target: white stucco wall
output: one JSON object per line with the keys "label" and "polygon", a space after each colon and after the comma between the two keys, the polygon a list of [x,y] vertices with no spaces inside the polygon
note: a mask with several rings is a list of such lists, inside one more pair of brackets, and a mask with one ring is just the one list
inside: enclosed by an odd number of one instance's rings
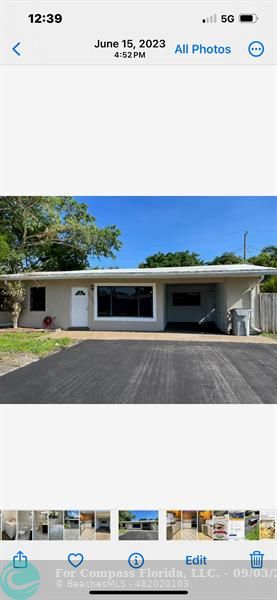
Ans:
{"label": "white stucco wall", "polygon": [[[59,281],[50,281],[46,282],[46,304],[45,311],[30,311],[30,287],[34,287],[37,283],[33,282],[28,283],[25,303],[25,307],[20,319],[20,325],[28,327],[42,327],[45,316],[55,317],[55,325],[57,328],[68,329],[71,325],[71,287],[87,287],[89,291],[89,309],[88,313],[89,317],[89,322],[92,318],[91,295],[90,285],[92,283],[88,280],[82,280],[81,282],[77,280],[67,281],[57,280]],[[39,286],[43,284],[43,282],[39,282]]]}
{"label": "white stucco wall", "polygon": [[0,325],[7,325],[11,323],[11,321],[10,317],[8,313],[3,311],[0,311]]}
{"label": "white stucco wall", "polygon": [[216,316],[216,324],[219,329],[226,332],[228,331],[227,306],[226,289],[225,283],[226,282],[222,281],[216,284],[216,301],[217,305]]}
{"label": "white stucco wall", "polygon": [[[30,311],[30,288],[38,285],[35,281],[26,283],[26,297],[23,311],[18,324],[23,327],[43,328],[43,319],[47,316],[55,317],[55,324],[56,328],[68,329],[71,325],[71,291],[73,287],[88,287],[88,328],[95,330],[115,330],[130,331],[134,330],[141,331],[158,331],[163,330],[165,326],[164,291],[163,284],[159,283],[155,284],[156,302],[156,310],[155,319],[143,320],[134,319],[125,321],[113,319],[94,320],[94,306],[96,291],[91,289],[94,283],[92,280],[76,280],[72,279],[67,281],[63,280],[39,282],[39,285],[46,287],[46,302],[45,311]],[[0,312],[0,324],[10,322],[10,318],[7,312]],[[114,285],[114,282],[102,280],[103,285]],[[129,282],[125,280],[124,283],[132,285],[140,285],[140,283],[131,281]],[[145,284],[151,286],[152,282],[150,281]]]}
{"label": "white stucco wall", "polygon": [[[190,283],[190,284],[167,285],[167,320],[170,322],[188,322],[192,323],[209,322],[211,321],[216,322],[217,318],[216,314],[217,310],[217,304],[216,285],[213,283],[199,285]],[[173,294],[176,293],[187,293],[194,292],[200,294],[200,306],[174,306],[173,301]]]}
{"label": "white stucco wall", "polygon": [[[236,308],[251,308],[251,288],[257,285],[260,280],[256,277],[248,278],[234,278],[230,279],[226,278],[225,282],[227,310],[228,314],[231,309]],[[253,307],[254,311],[253,320],[258,322],[259,316],[257,312],[257,305]],[[231,326],[231,323],[229,323],[229,330]]]}

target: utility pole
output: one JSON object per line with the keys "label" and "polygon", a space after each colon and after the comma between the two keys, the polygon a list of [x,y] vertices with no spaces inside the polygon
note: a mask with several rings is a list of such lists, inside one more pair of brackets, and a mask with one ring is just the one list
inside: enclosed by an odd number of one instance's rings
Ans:
{"label": "utility pole", "polygon": [[244,257],[243,255],[244,261],[246,261],[247,255],[247,241],[248,231],[244,232]]}

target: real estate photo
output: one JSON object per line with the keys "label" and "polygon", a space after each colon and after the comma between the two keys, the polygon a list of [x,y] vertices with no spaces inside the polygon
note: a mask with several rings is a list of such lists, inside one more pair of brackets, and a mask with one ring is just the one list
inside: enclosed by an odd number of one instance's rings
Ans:
{"label": "real estate photo", "polygon": [[111,518],[110,511],[102,510],[97,510],[95,516],[95,537],[96,541],[110,541],[111,535]]}
{"label": "real estate photo", "polygon": [[182,527],[182,515],[181,510],[168,510],[167,512],[167,516],[166,537],[167,541],[174,540],[176,541],[181,539]]}
{"label": "real estate photo", "polygon": [[248,540],[256,541],[260,539],[260,511],[252,510],[249,510],[245,511],[245,539]]}
{"label": "real estate photo", "polygon": [[33,540],[41,541],[45,541],[49,539],[49,512],[45,510],[41,511],[34,510],[33,515]]}
{"label": "real estate photo", "polygon": [[128,510],[126,511],[119,511],[118,520],[119,518],[119,540],[132,541],[154,541],[159,539],[159,511],[132,511]]}
{"label": "real estate photo", "polygon": [[245,539],[245,515],[244,511],[236,510],[231,510],[233,511],[229,511],[229,540],[237,541],[240,540]]}
{"label": "real estate photo", "polygon": [[206,541],[210,541],[213,540],[213,511],[211,510],[200,510],[202,511],[198,511],[198,540]]}
{"label": "real estate photo", "polygon": [[182,513],[182,523],[181,540],[185,541],[186,540],[193,541],[197,540],[197,511],[183,510]]}
{"label": "real estate photo", "polygon": [[33,512],[24,510],[22,511],[18,511],[17,514],[18,527],[17,530],[17,540],[21,540],[30,541],[33,539]]}
{"label": "real estate photo", "polygon": [[59,510],[50,510],[49,513],[49,540],[54,541],[59,541],[63,540],[64,530],[64,516],[63,511]]}
{"label": "real estate photo", "polygon": [[91,403],[276,403],[277,375],[275,367],[277,355],[277,249],[275,244],[277,215],[276,197],[143,197],[106,198],[82,197],[0,197],[0,373],[1,403]]}
{"label": "real estate photo", "polygon": [[64,540],[79,540],[80,536],[80,510],[65,510],[64,513]]}
{"label": "real estate photo", "polygon": [[274,540],[276,535],[276,511],[260,511],[260,539],[263,540],[268,540],[266,539]]}
{"label": "real estate photo", "polygon": [[5,510],[3,511],[2,512],[2,520],[1,524],[2,538],[3,541],[12,541],[16,539],[17,533],[17,512],[14,510]]}
{"label": "real estate photo", "polygon": [[91,541],[96,539],[95,524],[95,511],[80,511],[80,540],[83,541],[88,540],[86,541]]}
{"label": "real estate photo", "polygon": [[167,510],[167,527],[166,538],[169,542],[171,540],[178,541],[183,540],[183,541],[187,540],[192,541],[197,540],[197,511],[185,510]]}
{"label": "real estate photo", "polygon": [[228,510],[213,510],[213,540],[220,541],[227,541],[229,538],[229,515]]}

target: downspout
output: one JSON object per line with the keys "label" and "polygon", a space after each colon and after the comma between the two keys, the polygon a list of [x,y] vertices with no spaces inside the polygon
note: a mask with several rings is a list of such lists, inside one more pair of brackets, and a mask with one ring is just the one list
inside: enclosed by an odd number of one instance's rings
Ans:
{"label": "downspout", "polygon": [[[253,291],[256,286],[261,284],[264,279],[264,276],[261,276],[258,281],[259,282],[255,282],[250,288],[250,296],[251,314],[250,327],[252,332],[260,334],[262,333],[262,329],[255,327],[254,322],[254,306]],[[259,324],[260,322],[260,313],[259,315]]]}

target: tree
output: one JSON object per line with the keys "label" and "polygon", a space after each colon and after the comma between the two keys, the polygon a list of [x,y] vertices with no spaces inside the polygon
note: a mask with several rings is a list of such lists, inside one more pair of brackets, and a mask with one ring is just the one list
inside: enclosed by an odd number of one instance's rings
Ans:
{"label": "tree", "polygon": [[[264,247],[258,255],[249,258],[249,262],[256,265],[273,268],[277,268],[277,246],[268,246]],[[261,291],[269,293],[277,293],[277,276],[266,276],[263,283],[261,285]]]}
{"label": "tree", "polygon": [[81,248],[76,249],[76,248],[67,247],[66,249],[61,245],[55,244],[51,244],[49,248],[46,248],[41,257],[41,270],[46,271],[61,271],[80,270],[88,268],[88,257],[86,251]]}
{"label": "tree", "polygon": [[6,270],[7,273],[14,273],[28,270],[65,270],[84,269],[89,267],[89,257],[115,257],[114,252],[121,248],[120,231],[114,224],[101,228],[97,227],[95,217],[88,212],[88,206],[70,197],[0,197],[0,235],[3,236],[9,248]]}
{"label": "tree", "polygon": [[201,259],[198,253],[187,251],[173,252],[165,253],[159,252],[146,258],[143,263],[139,264],[139,268],[146,268],[169,267],[173,267],[192,266],[203,265],[204,263]]}
{"label": "tree", "polygon": [[264,266],[276,268],[277,266],[277,246],[268,246],[263,248],[259,254],[250,258],[249,257],[249,262],[260,266]]}
{"label": "tree", "polygon": [[12,319],[13,327],[16,328],[18,327],[18,323],[19,317],[23,308],[26,292],[24,285],[21,281],[5,281],[5,287],[2,292],[4,296],[6,305],[11,318]]}
{"label": "tree", "polygon": [[239,264],[244,262],[242,258],[236,255],[232,252],[224,252],[223,254],[215,257],[212,262],[211,262],[207,264],[214,265],[224,265]]}
{"label": "tree", "polygon": [[8,263],[9,258],[10,250],[9,246],[6,240],[4,235],[0,234],[0,273],[5,272],[7,263]]}
{"label": "tree", "polygon": [[133,521],[131,520],[135,519],[136,515],[130,511],[119,511],[119,521],[123,522],[124,521]]}
{"label": "tree", "polygon": [[268,255],[270,259],[271,263],[275,265],[276,268],[277,264],[277,246],[273,245],[269,246],[267,246],[262,249],[262,253],[264,253]]}
{"label": "tree", "polygon": [[269,276],[261,285],[261,291],[267,293],[277,293],[277,277],[275,276]]}

